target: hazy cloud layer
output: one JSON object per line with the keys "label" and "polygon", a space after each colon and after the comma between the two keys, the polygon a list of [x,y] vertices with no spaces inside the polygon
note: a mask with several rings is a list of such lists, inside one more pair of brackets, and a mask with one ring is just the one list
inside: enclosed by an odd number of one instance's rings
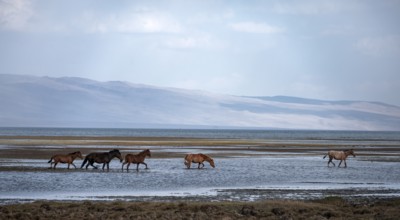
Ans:
{"label": "hazy cloud layer", "polygon": [[264,1],[144,1],[100,1],[0,0],[0,73],[58,76],[79,76],[102,80],[121,80],[167,87],[178,86],[184,88],[239,95],[286,95],[335,100],[343,99],[381,101],[399,105],[400,65],[398,61],[400,54],[400,2],[391,0],[373,1],[344,0]]}

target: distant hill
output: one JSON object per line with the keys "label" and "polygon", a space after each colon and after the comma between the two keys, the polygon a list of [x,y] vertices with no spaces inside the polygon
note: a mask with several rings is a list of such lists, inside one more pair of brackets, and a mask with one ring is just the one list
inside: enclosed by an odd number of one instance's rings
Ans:
{"label": "distant hill", "polygon": [[118,81],[102,82],[82,78],[70,77],[55,78],[0,74],[0,127],[13,126],[74,127],[116,127],[123,128],[127,127],[166,128],[258,128],[281,129],[317,129],[340,130],[400,130],[400,107],[376,102],[354,101],[330,101],[281,96],[269,97],[243,97],[211,93],[203,91],[199,91],[170,88],[163,88]]}

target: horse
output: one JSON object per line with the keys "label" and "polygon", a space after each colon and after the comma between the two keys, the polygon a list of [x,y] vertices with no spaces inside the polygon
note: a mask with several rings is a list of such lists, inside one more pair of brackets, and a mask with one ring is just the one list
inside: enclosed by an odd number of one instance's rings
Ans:
{"label": "horse", "polygon": [[[198,163],[198,169],[200,169],[204,167],[204,163],[202,162],[206,161],[209,162],[212,167],[215,168],[214,160],[210,157],[204,154],[198,153],[200,154],[188,154],[185,156],[184,163],[187,167],[189,170],[191,166],[191,163]],[[202,166],[202,167],[199,166],[203,165]]]}
{"label": "horse", "polygon": [[118,149],[114,149],[108,152],[96,153],[91,153],[86,156],[81,166],[81,170],[83,168],[87,161],[86,170],[90,164],[93,168],[97,169],[97,167],[93,165],[94,162],[99,163],[103,163],[103,165],[102,169],[103,171],[106,164],[107,166],[107,170],[109,170],[109,164],[111,160],[115,157],[116,157],[121,160],[119,161],[122,162],[123,160],[120,152]]}
{"label": "horse", "polygon": [[137,172],[139,169],[139,164],[143,164],[147,167],[144,169],[148,169],[146,162],[145,164],[144,161],[146,156],[147,156],[151,157],[151,153],[149,149],[147,149],[143,151],[136,155],[131,154],[127,154],[125,157],[125,161],[122,165],[122,171],[123,169],[125,164],[127,164],[126,168],[127,172],[131,163],[136,164],[137,164]]}
{"label": "horse", "polygon": [[345,168],[347,167],[346,160],[346,159],[349,155],[353,155],[353,157],[357,157],[356,156],[354,153],[353,149],[349,149],[351,150],[338,151],[330,150],[327,155],[326,154],[323,158],[324,160],[326,156],[329,156],[328,166],[329,168],[329,163],[332,163],[335,167],[335,163],[332,162],[332,159],[341,160],[338,166],[339,168],[341,164],[344,160]]}
{"label": "horse", "polygon": [[[71,164],[76,168],[75,164],[72,162],[78,157],[82,159],[83,159],[82,155],[80,151],[75,151],[77,152],[70,153],[66,155],[62,155],[60,154],[52,156],[48,163],[52,163],[50,165],[50,169],[53,168],[55,169],[57,164],[60,163],[68,163],[68,169],[70,168],[70,164]],[[54,164],[54,167],[51,166]]]}

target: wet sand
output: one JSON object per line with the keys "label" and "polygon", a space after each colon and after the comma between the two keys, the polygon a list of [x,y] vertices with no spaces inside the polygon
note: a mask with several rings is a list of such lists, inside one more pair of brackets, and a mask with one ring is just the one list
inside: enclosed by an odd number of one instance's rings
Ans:
{"label": "wet sand", "polygon": [[[20,204],[0,205],[0,219],[17,219],[60,218],[112,219],[121,218],[150,219],[159,218],[174,219],[178,218],[195,219],[205,218],[218,219],[256,219],[260,218],[275,219],[341,219],[345,218],[358,219],[397,219],[400,215],[400,198],[396,196],[392,197],[375,196],[381,192],[358,192],[353,197],[351,189],[347,192],[333,189],[329,191],[323,190],[312,191],[300,189],[296,190],[297,194],[327,193],[321,195],[326,199],[318,199],[310,197],[306,199],[291,198],[292,190],[233,189],[219,191],[220,196],[215,198],[210,203],[210,197],[193,196],[157,197],[137,197],[130,202],[124,201],[83,201],[79,202],[63,201],[38,201]],[[146,148],[150,148],[152,152],[152,159],[182,158],[186,153],[195,152],[207,152],[215,158],[246,157],[285,157],[314,156],[322,157],[330,149],[355,149],[358,159],[365,161],[378,162],[400,162],[400,148],[398,143],[390,141],[385,142],[363,141],[349,141],[333,144],[326,140],[291,140],[287,141],[277,140],[219,139],[185,138],[123,137],[91,137],[17,136],[0,136],[0,159],[6,160],[13,159],[49,159],[52,155],[68,153],[79,150],[84,154],[96,151],[107,151],[115,148],[120,149],[122,154],[131,153],[136,153]],[[240,199],[240,195],[272,195],[276,193],[280,195],[276,197],[271,196],[254,202],[227,201],[223,194],[233,194]],[[0,166],[0,172],[17,171],[23,172],[27,171],[44,172],[43,168],[33,168],[16,165],[10,166]],[[60,166],[61,172],[68,172],[64,166]],[[364,194],[368,196],[358,196]]]}

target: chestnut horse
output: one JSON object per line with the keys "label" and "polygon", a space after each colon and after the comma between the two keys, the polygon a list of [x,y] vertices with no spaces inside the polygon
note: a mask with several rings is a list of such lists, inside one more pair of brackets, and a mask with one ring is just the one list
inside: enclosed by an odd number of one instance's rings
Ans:
{"label": "chestnut horse", "polygon": [[[60,163],[68,163],[68,169],[70,168],[70,164],[71,164],[76,168],[75,164],[72,162],[78,157],[82,159],[83,159],[82,155],[80,151],[75,151],[77,152],[70,153],[66,155],[60,155],[62,154],[52,156],[48,163],[52,163],[50,165],[50,169],[53,168],[55,169],[57,164]],[[51,166],[54,164],[54,167]]]}
{"label": "chestnut horse", "polygon": [[137,164],[137,168],[136,170],[138,171],[139,164],[143,164],[147,167],[144,169],[148,169],[146,163],[144,163],[145,157],[147,156],[151,157],[151,153],[149,149],[147,149],[143,151],[136,155],[131,154],[127,154],[125,157],[125,161],[122,165],[122,171],[123,169],[125,164],[127,164],[126,170],[128,171],[129,167],[131,163],[136,164]]}
{"label": "chestnut horse", "polygon": [[327,155],[326,154],[323,158],[324,160],[326,156],[329,156],[328,166],[329,168],[329,163],[332,163],[335,167],[335,163],[332,162],[332,159],[341,160],[338,166],[339,168],[341,164],[344,160],[345,168],[347,167],[346,160],[346,159],[349,155],[353,155],[353,157],[357,157],[356,156],[354,153],[353,149],[349,149],[351,150],[338,151],[330,150]]}
{"label": "chestnut horse", "polygon": [[[210,157],[206,155],[200,153],[198,154],[187,154],[185,157],[184,163],[187,167],[189,170],[191,166],[191,163],[198,163],[198,169],[205,167],[203,162],[205,161],[209,162],[212,167],[215,168],[214,160]],[[202,165],[202,167],[199,166]]]}
{"label": "chestnut horse", "polygon": [[120,152],[118,149],[114,149],[108,152],[96,153],[91,153],[86,156],[81,166],[81,168],[88,162],[87,166],[86,164],[86,169],[87,169],[89,165],[90,165],[96,169],[98,168],[92,164],[94,164],[94,162],[99,163],[103,163],[103,165],[102,169],[104,170],[105,165],[107,165],[107,170],[109,170],[109,164],[111,160],[115,157],[116,157],[121,160],[119,161],[122,162],[123,160]]}

